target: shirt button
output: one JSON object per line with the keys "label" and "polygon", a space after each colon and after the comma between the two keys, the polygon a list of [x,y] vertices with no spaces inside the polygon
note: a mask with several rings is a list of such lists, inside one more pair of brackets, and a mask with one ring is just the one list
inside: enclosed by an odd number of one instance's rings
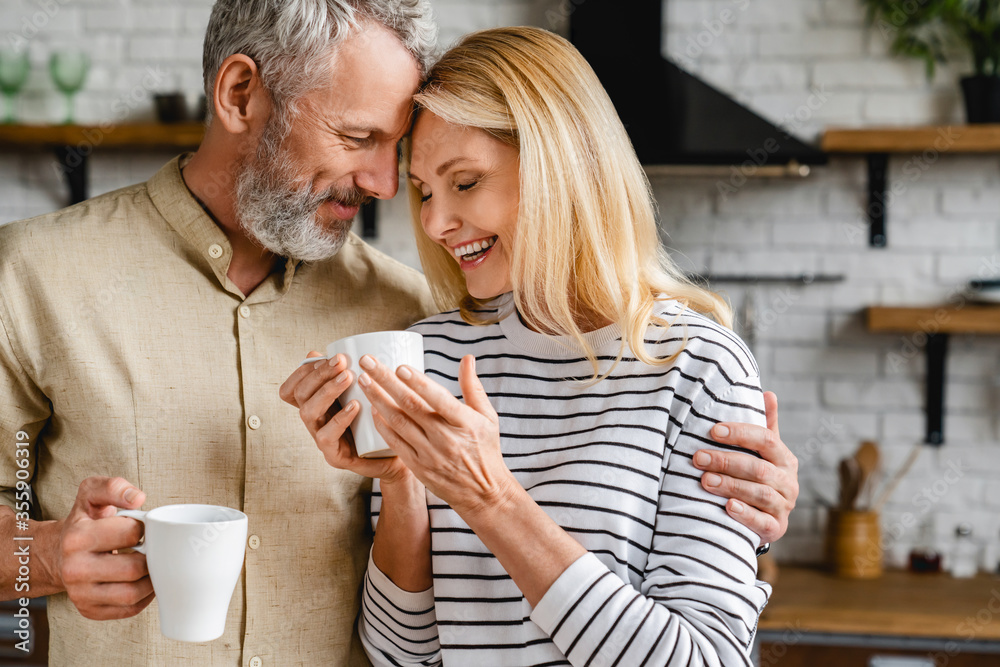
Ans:
{"label": "shirt button", "polygon": [[249,667],[262,667],[263,663],[262,659],[258,656],[253,656],[249,661]]}
{"label": "shirt button", "polygon": [[261,543],[260,537],[256,535],[251,535],[248,540],[248,543],[251,549],[255,549],[255,550],[259,548]]}
{"label": "shirt button", "polygon": [[244,305],[239,308],[239,313],[241,317],[245,319],[249,319],[250,315],[250,308]]}
{"label": "shirt button", "polygon": [[223,249],[220,245],[216,244],[212,244],[209,248],[208,252],[211,258],[216,259],[220,258],[224,253]]}
{"label": "shirt button", "polygon": [[262,423],[260,418],[256,415],[251,415],[248,419],[248,426],[253,430],[259,429]]}

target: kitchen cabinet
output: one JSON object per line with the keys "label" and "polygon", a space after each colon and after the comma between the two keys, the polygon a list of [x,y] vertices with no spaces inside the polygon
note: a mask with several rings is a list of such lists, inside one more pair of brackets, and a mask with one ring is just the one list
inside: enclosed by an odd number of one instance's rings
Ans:
{"label": "kitchen cabinet", "polygon": [[874,580],[847,580],[818,569],[782,567],[771,600],[759,621],[759,667],[1000,667],[1000,578],[983,574],[971,579],[955,579],[945,574],[915,574],[891,570]]}

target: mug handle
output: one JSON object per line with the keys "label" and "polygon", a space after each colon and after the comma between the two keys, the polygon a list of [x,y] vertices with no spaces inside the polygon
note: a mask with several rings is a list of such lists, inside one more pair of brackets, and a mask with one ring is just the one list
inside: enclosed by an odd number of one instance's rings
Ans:
{"label": "mug handle", "polygon": [[300,362],[300,367],[312,363],[323,361],[330,358],[326,356],[322,356],[320,357],[316,357],[308,358]]}
{"label": "mug handle", "polygon": [[[145,517],[148,511],[118,509],[115,516],[122,516],[132,518],[141,522],[145,525]],[[141,554],[146,554],[146,546],[143,542],[129,548]]]}

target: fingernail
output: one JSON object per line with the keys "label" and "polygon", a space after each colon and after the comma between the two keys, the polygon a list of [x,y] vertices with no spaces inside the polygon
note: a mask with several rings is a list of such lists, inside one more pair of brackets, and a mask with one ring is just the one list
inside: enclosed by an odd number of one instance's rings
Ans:
{"label": "fingernail", "polygon": [[713,473],[706,473],[703,477],[705,484],[711,487],[716,487],[720,486],[722,482],[722,478],[718,475]]}
{"label": "fingernail", "polygon": [[741,502],[734,500],[731,504],[730,511],[735,514],[742,514],[744,510],[744,506]]}
{"label": "fingernail", "polygon": [[413,375],[409,368],[404,365],[397,368],[397,376],[404,380],[409,380]]}
{"label": "fingernail", "polygon": [[123,494],[124,499],[127,503],[131,504],[138,494],[138,490],[134,488],[128,488]]}
{"label": "fingernail", "polygon": [[330,357],[327,361],[328,365],[332,367],[337,365],[339,362],[339,355],[334,355],[336,356]]}
{"label": "fingernail", "polygon": [[360,405],[358,401],[354,400],[349,403],[346,409],[347,413],[353,413],[360,409]]}
{"label": "fingernail", "polygon": [[704,452],[699,452],[694,455],[694,462],[697,466],[701,467],[705,467],[709,465],[711,461],[711,456]]}
{"label": "fingernail", "polygon": [[348,378],[348,374],[346,370],[337,375],[334,380],[334,383],[338,385],[346,382]]}
{"label": "fingernail", "polygon": [[361,367],[367,370],[373,370],[376,366],[375,360],[369,355],[364,355],[359,362]]}
{"label": "fingernail", "polygon": [[319,362],[318,362],[312,367],[316,370],[317,370],[321,369],[325,364],[326,366],[326,361],[324,360]]}
{"label": "fingernail", "polygon": [[367,373],[363,373],[359,376],[358,381],[362,386],[367,387],[371,384],[371,380]]}
{"label": "fingernail", "polygon": [[730,435],[730,431],[729,427],[722,425],[716,425],[713,429],[713,434],[717,437],[725,438]]}

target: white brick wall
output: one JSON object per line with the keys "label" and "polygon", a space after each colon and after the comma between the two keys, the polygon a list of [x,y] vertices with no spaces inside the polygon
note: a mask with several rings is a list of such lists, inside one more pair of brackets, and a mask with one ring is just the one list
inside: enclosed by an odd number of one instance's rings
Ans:
{"label": "white brick wall", "polygon": [[[787,538],[776,546],[777,556],[790,561],[818,560],[822,554],[823,506],[836,498],[836,463],[866,437],[882,442],[889,471],[896,470],[923,435],[923,356],[908,336],[868,334],[860,313],[869,304],[925,304],[943,300],[973,277],[1000,277],[1000,156],[943,156],[930,162],[895,156],[890,166],[894,195],[889,214],[889,249],[871,249],[859,221],[864,202],[865,169],[861,160],[837,158],[805,181],[751,180],[734,195],[722,199],[715,179],[657,179],[653,182],[668,243],[683,267],[723,274],[824,272],[846,274],[845,283],[754,287],[719,285],[739,311],[752,293],[756,310],[756,348],[765,386],[779,392],[782,435],[801,459],[802,495]],[[966,63],[943,67],[933,82],[926,81],[920,64],[892,58],[882,35],[865,27],[861,4],[853,0],[668,0],[664,51],[773,121],[792,121],[807,140],[827,126],[959,122],[964,118],[956,82]],[[19,108],[24,117],[58,121],[62,102],[48,78],[46,60],[54,48],[85,47],[95,60],[87,88],[79,97],[79,119],[94,122],[118,118],[114,104],[135,91],[128,119],[152,118],[151,92],[180,89],[193,101],[201,90],[200,51],[212,0],[4,0],[0,5],[0,27],[28,37],[35,69]],[[883,523],[891,530],[907,517],[929,522],[943,549],[950,545],[956,522],[971,521],[981,544],[1000,555],[1000,446],[996,416],[1000,389],[1000,339],[953,337],[947,389],[946,447],[927,448],[888,506]],[[472,29],[526,23],[556,28],[574,0],[434,0],[445,45]],[[65,193],[48,155],[0,155],[0,223],[45,212],[61,206]],[[169,155],[96,154],[91,165],[94,194],[147,178]],[[406,203],[398,199],[383,206],[379,247],[411,264],[418,263],[409,238]],[[900,564],[919,533],[911,526],[889,545],[890,558]],[[965,466],[960,484],[947,484],[943,475],[953,461]],[[159,82],[149,86],[149,66],[163,69]]]}

